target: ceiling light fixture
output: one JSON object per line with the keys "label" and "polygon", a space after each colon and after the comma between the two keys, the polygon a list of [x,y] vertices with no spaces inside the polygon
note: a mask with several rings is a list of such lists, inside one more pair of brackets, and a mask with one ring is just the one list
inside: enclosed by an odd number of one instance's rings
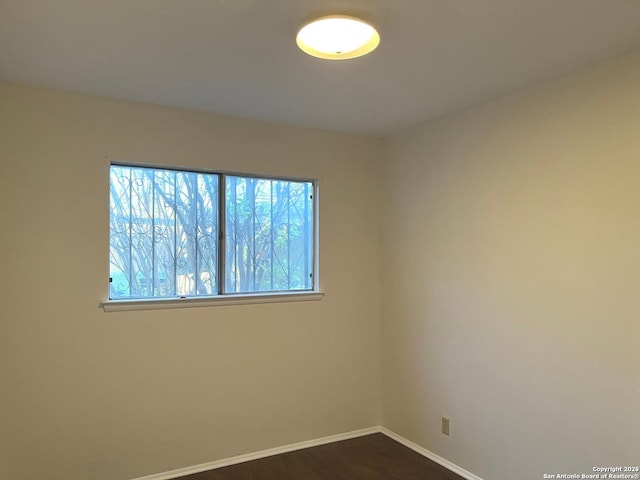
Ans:
{"label": "ceiling light fixture", "polygon": [[375,28],[359,18],[342,15],[332,15],[316,19],[302,27],[298,33],[296,41],[299,48],[306,53],[312,56],[324,59],[336,60],[351,59],[367,54],[374,50],[380,44],[380,37]]}

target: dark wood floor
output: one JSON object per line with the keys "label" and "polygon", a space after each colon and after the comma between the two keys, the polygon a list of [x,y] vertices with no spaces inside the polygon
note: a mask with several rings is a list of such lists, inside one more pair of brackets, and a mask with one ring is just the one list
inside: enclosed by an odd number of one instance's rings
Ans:
{"label": "dark wood floor", "polygon": [[419,454],[380,433],[282,454],[197,474],[181,477],[180,480],[463,480],[462,478]]}

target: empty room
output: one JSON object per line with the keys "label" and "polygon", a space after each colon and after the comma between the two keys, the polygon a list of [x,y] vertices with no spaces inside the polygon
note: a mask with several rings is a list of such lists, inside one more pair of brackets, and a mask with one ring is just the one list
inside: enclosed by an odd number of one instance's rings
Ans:
{"label": "empty room", "polygon": [[640,479],[640,0],[337,0],[1,0],[0,7],[0,244],[4,255],[0,280],[0,479],[5,480],[437,480]]}

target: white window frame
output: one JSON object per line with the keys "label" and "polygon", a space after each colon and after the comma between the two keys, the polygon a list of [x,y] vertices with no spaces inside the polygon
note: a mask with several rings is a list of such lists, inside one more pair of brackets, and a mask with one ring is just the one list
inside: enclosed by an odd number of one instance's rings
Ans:
{"label": "white window frame", "polygon": [[311,183],[312,187],[313,212],[312,253],[312,289],[245,293],[230,292],[224,293],[224,267],[226,259],[226,199],[220,187],[218,193],[218,227],[220,232],[218,240],[217,249],[219,259],[217,272],[219,285],[218,294],[209,296],[185,296],[154,298],[138,298],[110,299],[108,293],[101,305],[105,312],[149,310],[202,307],[264,303],[278,303],[322,300],[324,293],[320,291],[319,255],[319,179],[314,179],[297,177],[264,175],[242,172],[200,169],[194,168],[113,161],[109,166],[109,172],[112,166],[116,166],[136,168],[147,168],[182,172],[218,175],[219,179],[219,187],[224,185],[227,176],[232,176],[277,181],[306,182]]}

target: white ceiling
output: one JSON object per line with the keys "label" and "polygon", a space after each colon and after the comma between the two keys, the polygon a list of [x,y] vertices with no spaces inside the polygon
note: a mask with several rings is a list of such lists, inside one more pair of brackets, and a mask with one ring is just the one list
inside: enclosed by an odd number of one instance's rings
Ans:
{"label": "white ceiling", "polygon": [[[382,135],[604,60],[640,51],[640,0],[151,0],[0,0],[0,80],[208,111],[324,129]],[[379,29],[383,41],[375,53],[351,61],[329,62],[306,56],[295,45],[296,30],[313,15],[346,12],[371,20]]]}

